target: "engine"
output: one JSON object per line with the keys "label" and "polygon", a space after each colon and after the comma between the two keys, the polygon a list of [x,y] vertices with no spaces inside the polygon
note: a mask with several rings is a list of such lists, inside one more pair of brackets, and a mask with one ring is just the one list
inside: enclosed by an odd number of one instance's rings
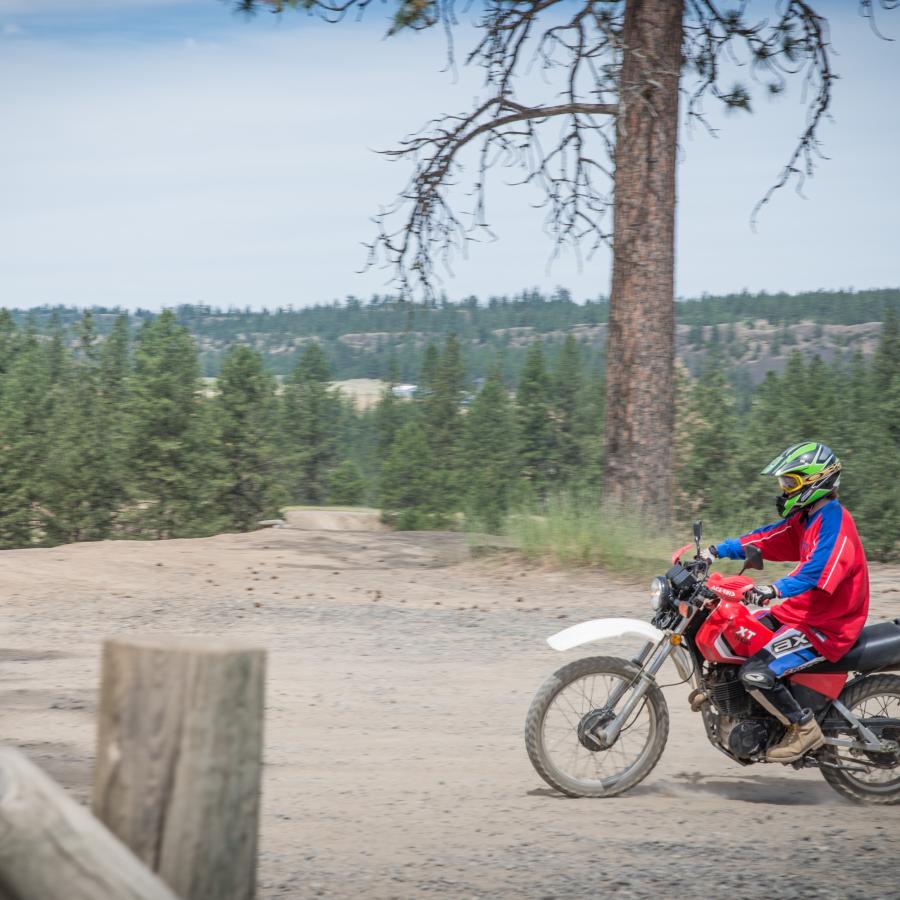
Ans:
{"label": "engine", "polygon": [[727,737],[727,747],[734,756],[740,760],[749,760],[765,750],[768,745],[770,733],[770,724],[767,720],[759,719],[746,719],[735,722],[727,731],[727,735],[723,732],[723,737]]}
{"label": "engine", "polygon": [[709,699],[720,714],[731,717],[740,718],[753,715],[759,708],[747,691],[738,676],[738,669],[734,666],[712,666],[705,686]]}
{"label": "engine", "polygon": [[704,687],[711,704],[711,709],[703,716],[711,740],[736,759],[744,763],[750,762],[766,749],[777,725],[747,692],[739,678],[737,668],[733,666],[712,666],[706,679]]}

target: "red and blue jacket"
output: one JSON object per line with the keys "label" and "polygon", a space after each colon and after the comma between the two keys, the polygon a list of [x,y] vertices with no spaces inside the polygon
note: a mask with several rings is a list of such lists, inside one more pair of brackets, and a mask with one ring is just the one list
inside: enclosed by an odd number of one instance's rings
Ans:
{"label": "red and blue jacket", "polygon": [[727,539],[716,547],[719,557],[745,559],[744,547],[751,543],[757,546],[766,560],[781,562],[800,561],[794,570],[773,583],[784,601],[772,609],[776,618],[785,625],[797,627],[805,634],[819,653],[831,661],[837,661],[854,645],[867,619],[869,596],[867,561],[853,519],[835,498],[810,515],[805,511],[736,538]]}

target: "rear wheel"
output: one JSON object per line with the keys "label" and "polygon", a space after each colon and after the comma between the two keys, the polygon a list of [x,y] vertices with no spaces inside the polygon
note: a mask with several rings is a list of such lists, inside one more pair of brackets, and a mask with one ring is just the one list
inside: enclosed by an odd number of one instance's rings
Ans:
{"label": "rear wheel", "polygon": [[[636,682],[640,670],[631,663],[618,658],[594,657],[575,661],[559,669],[541,686],[532,702],[526,721],[525,740],[529,757],[539,775],[556,790],[573,797],[608,797],[624,792],[639,783],[656,765],[667,741],[669,719],[667,705],[659,687],[653,684],[625,723],[616,740],[606,748],[591,738],[615,717],[615,711],[609,707],[610,694],[616,688],[627,687]],[[627,690],[616,705],[621,709],[632,692]]]}
{"label": "rear wheel", "polygon": [[[825,763],[821,770],[826,780],[838,792],[851,799],[873,804],[900,804],[900,749],[887,753],[877,753],[860,749],[826,747],[820,759]],[[883,740],[891,740],[900,746],[900,675],[871,675],[848,685],[839,699],[857,718]],[[826,736],[844,739],[858,737],[847,724],[844,728],[826,729]]]}

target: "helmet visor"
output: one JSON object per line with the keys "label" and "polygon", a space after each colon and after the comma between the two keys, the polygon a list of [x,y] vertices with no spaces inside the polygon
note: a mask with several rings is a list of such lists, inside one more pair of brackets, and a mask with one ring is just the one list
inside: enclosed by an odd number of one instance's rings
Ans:
{"label": "helmet visor", "polygon": [[803,477],[794,473],[787,473],[779,476],[779,482],[785,494],[790,495],[800,490],[804,485],[805,481]]}

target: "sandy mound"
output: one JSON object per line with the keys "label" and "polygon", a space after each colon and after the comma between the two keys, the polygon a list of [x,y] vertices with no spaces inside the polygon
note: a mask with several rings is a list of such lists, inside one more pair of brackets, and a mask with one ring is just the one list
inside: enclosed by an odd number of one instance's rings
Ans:
{"label": "sandy mound", "polygon": [[380,511],[374,509],[316,508],[295,508],[284,510],[284,518],[291,528],[314,531],[348,531],[381,532],[391,530],[380,521]]}

